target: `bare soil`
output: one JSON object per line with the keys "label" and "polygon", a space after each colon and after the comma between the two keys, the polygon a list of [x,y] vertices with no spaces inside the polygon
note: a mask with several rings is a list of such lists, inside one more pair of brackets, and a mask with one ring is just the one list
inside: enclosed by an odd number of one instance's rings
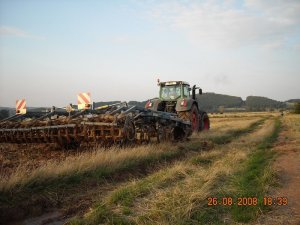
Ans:
{"label": "bare soil", "polygon": [[53,161],[60,161],[65,160],[69,156],[74,156],[78,154],[84,150],[65,150],[57,147],[56,145],[52,144],[0,144],[0,177],[9,177],[18,167],[22,166],[22,170],[30,171],[48,162]]}

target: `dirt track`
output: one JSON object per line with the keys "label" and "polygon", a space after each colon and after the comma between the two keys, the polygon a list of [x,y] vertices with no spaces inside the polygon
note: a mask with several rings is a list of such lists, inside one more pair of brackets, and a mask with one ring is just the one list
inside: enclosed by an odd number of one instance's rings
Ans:
{"label": "dirt track", "polygon": [[[279,139],[275,148],[279,155],[274,163],[274,167],[278,175],[279,187],[275,189],[269,194],[273,197],[279,197],[283,196],[288,198],[288,206],[278,206],[274,207],[272,211],[263,216],[258,220],[258,224],[268,224],[300,225],[300,121],[295,119],[298,115],[292,115],[282,119],[283,125],[283,129],[280,134]],[[291,116],[293,120],[290,119]]]}

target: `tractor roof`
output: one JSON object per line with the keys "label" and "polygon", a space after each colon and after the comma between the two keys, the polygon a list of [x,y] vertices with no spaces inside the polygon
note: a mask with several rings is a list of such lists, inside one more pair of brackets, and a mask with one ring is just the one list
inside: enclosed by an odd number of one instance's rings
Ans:
{"label": "tractor roof", "polygon": [[168,81],[164,82],[159,82],[159,85],[165,86],[169,86],[182,84],[185,85],[189,85],[189,83],[184,81]]}

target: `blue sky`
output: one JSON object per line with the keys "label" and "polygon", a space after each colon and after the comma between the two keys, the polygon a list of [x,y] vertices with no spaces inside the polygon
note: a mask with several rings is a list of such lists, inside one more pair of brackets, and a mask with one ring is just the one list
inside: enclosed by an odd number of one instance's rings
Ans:
{"label": "blue sky", "polygon": [[238,96],[260,95],[279,100],[286,100],[292,98],[300,98],[300,4],[299,0],[248,0],[242,1],[228,0],[190,1],[186,0],[178,1],[139,1],[131,0],[115,1],[27,0],[0,0],[0,106],[14,106],[15,99],[26,98],[28,106],[64,106],[71,102],[76,103],[76,94],[80,92],[91,92],[92,100],[97,101],[122,100],[144,100],[157,96],[156,80],[185,80],[193,84],[199,84],[205,92],[223,93]]}

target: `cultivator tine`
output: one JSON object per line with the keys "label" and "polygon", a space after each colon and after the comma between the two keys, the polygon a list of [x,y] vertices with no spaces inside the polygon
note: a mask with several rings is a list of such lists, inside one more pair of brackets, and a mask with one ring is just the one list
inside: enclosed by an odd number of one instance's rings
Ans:
{"label": "cultivator tine", "polygon": [[122,105],[118,108],[111,112],[109,114],[113,115],[122,111],[122,110],[126,110],[128,107],[127,103],[124,104],[123,102],[123,105]]}

